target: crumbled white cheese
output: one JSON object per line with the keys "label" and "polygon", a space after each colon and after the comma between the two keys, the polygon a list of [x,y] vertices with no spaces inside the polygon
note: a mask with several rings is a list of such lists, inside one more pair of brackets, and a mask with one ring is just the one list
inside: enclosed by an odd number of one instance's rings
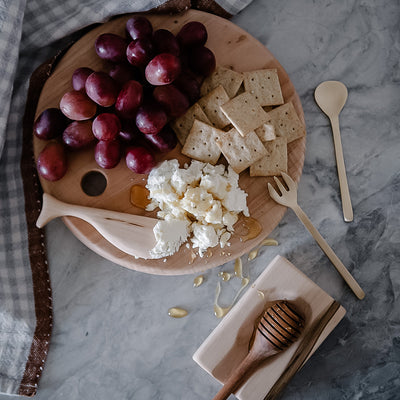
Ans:
{"label": "crumbled white cheese", "polygon": [[188,227],[190,222],[183,220],[173,220],[167,221],[159,220],[153,229],[154,234],[156,239],[156,244],[154,248],[150,251],[150,256],[153,258],[160,258],[169,256],[175,253],[183,243],[187,240],[189,234]]}
{"label": "crumbled white cheese", "polygon": [[179,220],[178,226],[171,229],[166,225],[158,223],[154,229],[157,243],[151,254],[153,258],[160,258],[173,254],[189,236],[193,248],[198,248],[200,256],[203,256],[206,250],[219,244],[222,248],[227,245],[233,231],[233,225],[237,222],[239,212],[249,217],[249,213],[246,203],[247,193],[238,187],[239,176],[230,166],[226,169],[224,165],[212,165],[193,160],[190,165],[186,165],[181,169],[177,160],[167,160],[150,172],[146,186],[150,193],[149,197],[151,201],[147,209],[154,210],[158,207],[157,216],[169,223]]}

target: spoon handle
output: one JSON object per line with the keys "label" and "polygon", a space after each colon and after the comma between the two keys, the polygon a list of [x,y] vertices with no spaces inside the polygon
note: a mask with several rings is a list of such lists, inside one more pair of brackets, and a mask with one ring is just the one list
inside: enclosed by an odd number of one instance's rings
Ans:
{"label": "spoon handle", "polygon": [[255,357],[251,351],[243,360],[233,372],[224,385],[220,390],[215,396],[212,400],[225,400],[235,391],[258,366],[262,360],[258,357]]}
{"label": "spoon handle", "polygon": [[341,139],[339,125],[339,120],[338,115],[330,118],[333,134],[334,143],[336,159],[339,182],[341,195],[342,207],[345,221],[350,223],[353,219],[353,212],[347,179],[344,161]]}

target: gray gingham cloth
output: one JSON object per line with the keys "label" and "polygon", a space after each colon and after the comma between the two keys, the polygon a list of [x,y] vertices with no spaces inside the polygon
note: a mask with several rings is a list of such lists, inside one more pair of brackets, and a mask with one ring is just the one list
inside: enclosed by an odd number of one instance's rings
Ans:
{"label": "gray gingham cloth", "polygon": [[[51,292],[45,253],[45,248],[41,251],[46,269],[42,275],[33,273],[31,243],[32,238],[25,210],[27,198],[20,166],[22,146],[23,117],[28,90],[30,76],[38,66],[68,43],[69,39],[62,39],[81,28],[97,22],[101,22],[114,15],[131,12],[145,11],[169,4],[172,9],[175,4],[186,4],[185,9],[191,6],[190,0],[113,0],[0,0],[0,393],[34,396],[46,357],[51,329],[51,320],[46,335],[36,337],[38,325],[38,313],[35,305],[42,297],[46,297],[49,318],[51,319]],[[252,0],[217,0],[217,5],[221,10],[233,15],[245,7]],[[34,280],[47,279],[47,291],[39,292]],[[201,0],[191,3],[199,8],[210,0]],[[38,341],[43,344],[41,352],[36,352],[32,350],[40,347]],[[40,233],[41,244],[44,248],[44,236]],[[31,175],[24,178],[31,179]]]}

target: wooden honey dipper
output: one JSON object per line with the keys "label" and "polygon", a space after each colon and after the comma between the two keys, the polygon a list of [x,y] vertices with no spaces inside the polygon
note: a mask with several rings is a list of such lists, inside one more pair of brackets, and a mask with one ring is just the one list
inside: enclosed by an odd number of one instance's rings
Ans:
{"label": "wooden honey dipper", "polygon": [[293,304],[283,300],[275,303],[265,311],[258,324],[253,343],[248,354],[234,371],[221,389],[216,395],[213,400],[225,400],[243,383],[250,374],[254,372],[265,359],[282,351],[295,342],[302,332],[304,324],[304,319],[298,312]]}

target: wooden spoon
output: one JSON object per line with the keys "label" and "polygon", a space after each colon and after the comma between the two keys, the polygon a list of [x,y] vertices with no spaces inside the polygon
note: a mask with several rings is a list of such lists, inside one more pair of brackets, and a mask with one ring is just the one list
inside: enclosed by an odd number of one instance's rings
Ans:
{"label": "wooden spoon", "polygon": [[353,220],[353,212],[348,185],[347,180],[345,167],[341,140],[339,126],[339,115],[348,97],[348,92],[346,86],[342,83],[338,81],[324,81],[315,89],[315,100],[323,112],[329,117],[332,127],[335,151],[340,188],[341,193],[342,207],[345,221],[349,222]]}
{"label": "wooden spoon", "polygon": [[69,204],[62,202],[47,193],[43,193],[43,203],[41,212],[36,223],[37,227],[41,228],[56,217],[65,216],[71,216],[79,218],[89,223],[106,239],[112,244],[127,254],[146,259],[149,258],[149,251],[154,248],[156,241],[153,231],[158,219],[107,210]]}
{"label": "wooden spoon", "polygon": [[212,400],[225,400],[245,381],[248,376],[258,368],[263,361],[269,357],[282,351],[292,344],[301,334],[304,324],[304,319],[298,312],[292,303],[285,301],[278,301],[265,311],[258,324],[253,343],[248,354],[233,372],[222,388]]}

